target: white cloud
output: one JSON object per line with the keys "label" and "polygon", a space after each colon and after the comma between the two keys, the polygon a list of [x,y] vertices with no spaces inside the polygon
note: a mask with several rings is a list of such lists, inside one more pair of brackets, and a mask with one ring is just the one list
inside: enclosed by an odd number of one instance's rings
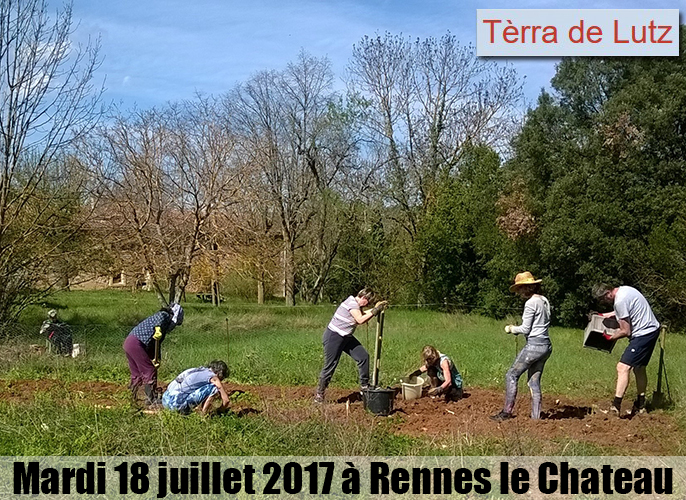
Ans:
{"label": "white cloud", "polygon": [[[337,77],[342,78],[354,44],[363,36],[388,31],[415,37],[442,36],[448,31],[458,36],[464,45],[475,42],[476,8],[512,7],[512,0],[468,0],[461,2],[450,0],[257,0],[250,2],[219,0],[120,0],[116,2],[94,2],[90,0],[73,0],[73,16],[78,25],[77,37],[101,36],[104,60],[99,72],[110,81],[120,81],[123,85],[108,89],[106,98],[145,108],[171,100],[191,98],[196,91],[214,94],[225,92],[257,71],[283,68],[287,62],[294,59],[301,48],[314,55],[329,57]],[[534,99],[542,86],[547,86],[556,61],[511,61],[522,75],[528,76],[524,91]],[[627,8],[640,5],[645,0],[571,0],[575,7],[584,8],[601,2],[604,7]],[[569,2],[561,0],[524,0],[517,7],[541,8],[570,7]],[[672,0],[653,0],[664,5]]]}

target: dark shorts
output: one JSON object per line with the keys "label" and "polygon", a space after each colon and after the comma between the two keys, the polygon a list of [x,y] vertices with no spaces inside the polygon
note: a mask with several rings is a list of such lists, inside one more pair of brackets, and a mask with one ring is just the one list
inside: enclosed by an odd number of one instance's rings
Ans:
{"label": "dark shorts", "polygon": [[659,329],[651,333],[637,337],[630,338],[629,344],[622,355],[620,362],[633,367],[647,366],[652,355],[657,340],[659,337],[660,331]]}

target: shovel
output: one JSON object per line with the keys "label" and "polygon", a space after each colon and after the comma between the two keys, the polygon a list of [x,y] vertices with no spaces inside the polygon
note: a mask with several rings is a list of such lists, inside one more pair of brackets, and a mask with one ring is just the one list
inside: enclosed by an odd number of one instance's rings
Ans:
{"label": "shovel", "polygon": [[152,363],[155,368],[158,369],[160,365],[160,341],[159,339],[155,339],[155,354]]}
{"label": "shovel", "polygon": [[[653,393],[652,400],[652,407],[662,407],[670,402],[669,390],[664,362],[665,342],[665,330],[663,327],[660,332],[659,341],[660,354],[659,359],[657,388]],[[668,393],[666,398],[662,390],[662,378],[664,373],[664,375]]]}
{"label": "shovel", "polygon": [[376,340],[375,344],[374,361],[371,385],[373,387],[377,387],[379,374],[381,353],[383,337],[383,329],[384,325],[385,311],[382,310],[379,314],[377,318]]}

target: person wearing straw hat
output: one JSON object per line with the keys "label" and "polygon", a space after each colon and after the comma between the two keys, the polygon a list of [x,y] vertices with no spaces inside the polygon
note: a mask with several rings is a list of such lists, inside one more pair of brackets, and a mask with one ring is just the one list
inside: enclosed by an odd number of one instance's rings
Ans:
{"label": "person wearing straw hat", "polygon": [[[376,301],[374,292],[368,288],[364,288],[355,297],[349,296],[344,302],[340,304],[324,332],[323,336],[324,358],[324,365],[321,371],[314,399],[315,403],[320,404],[324,402],[324,394],[335,371],[339,362],[341,354],[345,352],[357,363],[358,367],[360,385],[363,390],[367,388],[369,383],[369,356],[366,350],[354,335],[355,328],[359,325],[366,323],[386,308],[387,301]],[[360,309],[372,303],[376,303],[373,308],[364,313]]]}
{"label": "person wearing straw hat", "polygon": [[629,337],[629,343],[617,365],[617,379],[615,396],[609,409],[614,413],[619,414],[621,409],[622,400],[628,386],[632,369],[635,375],[637,390],[637,399],[633,402],[632,413],[640,413],[645,411],[645,394],[647,386],[647,379],[646,368],[649,362],[660,333],[660,324],[644,296],[635,288],[628,286],[615,287],[605,284],[598,284],[593,287],[592,292],[594,298],[599,301],[613,306],[615,318],[619,324],[619,329],[607,338],[613,340],[625,337]]}
{"label": "person wearing straw hat", "polygon": [[505,327],[505,333],[517,335],[523,334],[526,338],[526,344],[518,354],[513,364],[506,374],[506,396],[503,410],[490,418],[497,421],[513,418],[513,411],[517,394],[518,382],[523,372],[528,371],[528,385],[532,398],[531,419],[539,419],[541,410],[541,395],[540,380],[545,364],[552,352],[552,347],[549,336],[550,314],[550,305],[548,299],[541,294],[541,279],[536,280],[530,272],[526,271],[516,275],[514,283],[509,289],[526,299],[521,326],[509,325]]}

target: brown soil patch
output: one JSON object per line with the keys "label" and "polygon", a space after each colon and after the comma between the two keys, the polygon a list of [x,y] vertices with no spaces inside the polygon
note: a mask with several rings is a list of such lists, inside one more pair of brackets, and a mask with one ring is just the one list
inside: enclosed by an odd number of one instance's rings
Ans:
{"label": "brown soil patch", "polygon": [[[519,396],[515,410],[516,418],[502,422],[494,422],[489,417],[501,410],[504,398],[503,392],[479,388],[469,389],[462,400],[445,403],[444,399],[425,397],[407,402],[398,394],[394,400],[394,410],[389,418],[374,416],[364,410],[359,393],[334,389],[327,391],[327,402],[322,406],[311,404],[297,406],[296,401],[312,401],[313,389],[306,387],[239,386],[227,384],[227,389],[247,391],[260,397],[269,416],[284,421],[294,421],[311,418],[313,412],[321,412],[325,418],[335,421],[351,421],[373,425],[385,420],[397,433],[434,440],[437,444],[446,443],[454,445],[457,440],[467,443],[475,437],[488,437],[512,443],[510,454],[543,455],[558,450],[570,441],[586,443],[606,448],[615,453],[638,455],[673,455],[679,452],[680,433],[675,418],[661,410],[633,416],[625,415],[620,418],[608,412],[609,401],[585,400],[574,400],[561,396],[544,395],[542,420],[534,421],[529,418],[530,400],[527,393]],[[291,407],[282,407],[290,401]]]}
{"label": "brown soil patch", "polygon": [[[515,409],[516,418],[498,423],[488,418],[502,409],[503,392],[476,388],[468,390],[462,400],[449,402],[428,397],[406,402],[398,394],[394,401],[394,409],[390,417],[377,417],[365,411],[358,392],[331,388],[327,393],[327,402],[323,405],[312,404],[313,389],[308,387],[251,386],[226,383],[227,392],[234,393],[232,411],[242,417],[260,413],[276,421],[291,422],[320,417],[335,422],[353,422],[364,425],[383,425],[399,434],[431,439],[439,446],[444,443],[454,446],[456,442],[468,443],[475,438],[491,438],[509,443],[510,454],[543,455],[562,448],[566,442],[581,442],[603,447],[615,453],[638,455],[672,455],[680,453],[681,433],[673,416],[662,411],[620,418],[607,412],[609,401],[574,400],[561,396],[543,395],[543,420],[533,421],[529,418],[530,400],[527,394],[521,394]],[[0,380],[0,401],[23,403],[32,401],[39,392],[57,392],[67,399],[106,407],[128,403],[128,392],[125,386],[106,382],[65,383],[55,380]]]}
{"label": "brown soil patch", "polygon": [[126,387],[113,383],[93,381],[67,383],[52,379],[44,380],[0,380],[0,401],[6,401],[16,403],[24,403],[33,401],[38,393],[45,392],[57,394],[66,401],[79,401],[104,406],[112,406],[121,403],[122,399],[126,397],[127,393]]}

